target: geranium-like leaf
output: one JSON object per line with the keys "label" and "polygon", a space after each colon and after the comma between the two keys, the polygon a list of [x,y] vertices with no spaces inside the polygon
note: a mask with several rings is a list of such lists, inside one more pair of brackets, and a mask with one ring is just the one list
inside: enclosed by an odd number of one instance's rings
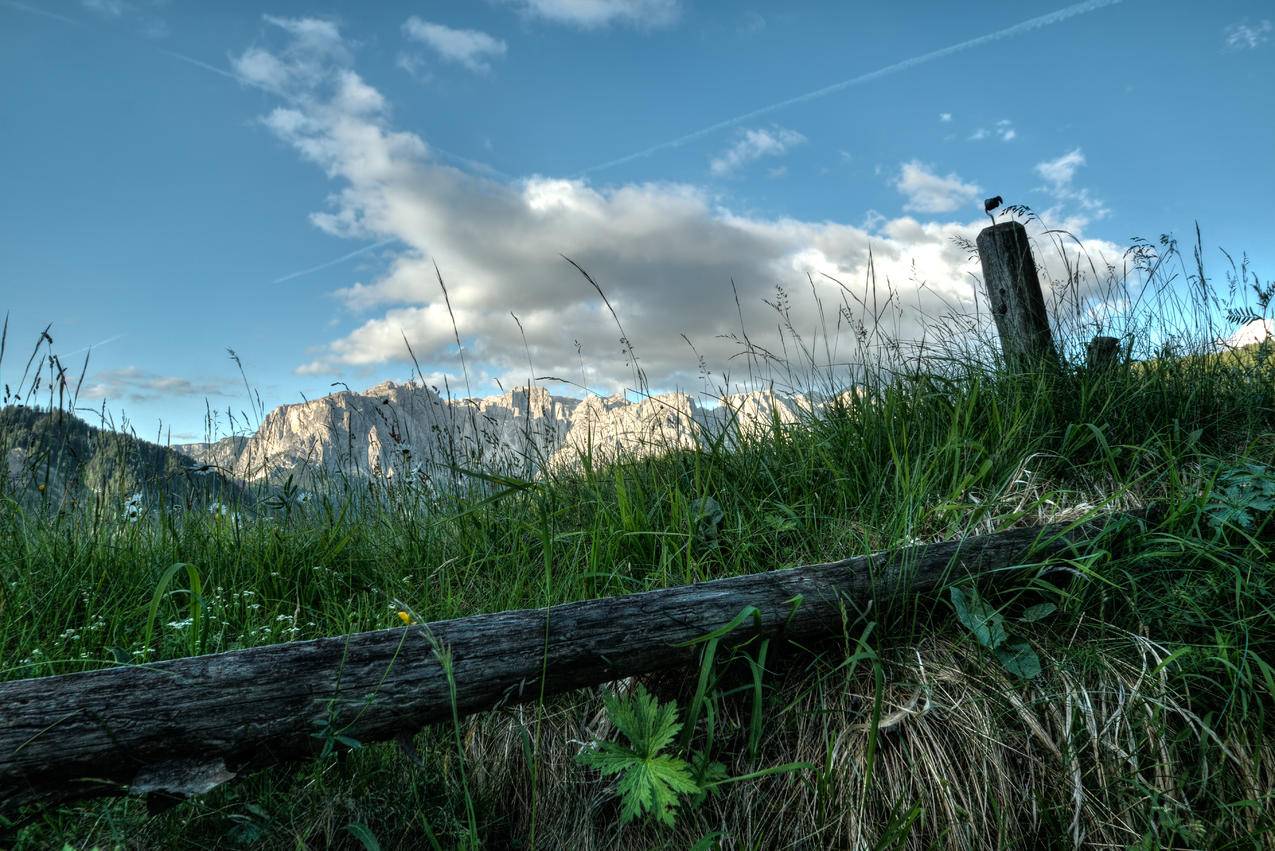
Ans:
{"label": "geranium-like leaf", "polygon": [[684,759],[661,752],[671,744],[682,726],[677,719],[677,708],[673,702],[663,704],[640,685],[632,697],[608,696],[605,701],[611,722],[627,741],[627,745],[611,742],[601,742],[594,749],[583,752],[577,758],[580,763],[593,767],[605,775],[620,774],[617,789],[621,798],[621,819],[626,822],[647,815],[668,826],[673,826],[676,808],[682,795],[698,795],[701,790],[692,773],[691,767]]}
{"label": "geranium-like leaf", "polygon": [[959,620],[976,638],[983,647],[994,650],[1000,647],[1006,639],[1003,616],[983,600],[974,588],[964,589],[953,586],[950,590],[951,602]]}

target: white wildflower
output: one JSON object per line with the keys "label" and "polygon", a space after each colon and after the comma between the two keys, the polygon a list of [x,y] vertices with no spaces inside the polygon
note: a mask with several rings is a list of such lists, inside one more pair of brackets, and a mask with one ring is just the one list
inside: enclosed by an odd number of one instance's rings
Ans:
{"label": "white wildflower", "polygon": [[139,519],[142,513],[142,508],[143,496],[141,492],[135,492],[124,502],[124,516],[127,521],[131,523],[136,523]]}
{"label": "white wildflower", "polygon": [[208,506],[210,514],[217,518],[226,518],[236,525],[239,523],[239,514],[235,512],[227,505],[219,501],[215,501]]}

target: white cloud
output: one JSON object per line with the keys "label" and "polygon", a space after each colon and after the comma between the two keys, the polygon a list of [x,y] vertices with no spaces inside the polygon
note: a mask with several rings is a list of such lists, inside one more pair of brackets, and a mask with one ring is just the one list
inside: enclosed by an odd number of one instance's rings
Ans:
{"label": "white cloud", "polygon": [[1056,188],[1067,185],[1071,183],[1078,169],[1087,162],[1081,148],[1076,148],[1054,159],[1038,163],[1035,167],[1036,172],[1043,178]]}
{"label": "white cloud", "polygon": [[1251,25],[1245,20],[1226,28],[1225,33],[1227,49],[1234,50],[1254,49],[1268,41],[1273,28],[1272,21],[1264,19],[1255,24]]}
{"label": "white cloud", "polygon": [[267,15],[262,18],[269,24],[286,32],[290,38],[289,44],[281,52],[273,53],[257,47],[250,48],[231,62],[235,71],[249,83],[279,93],[300,87],[315,85],[327,76],[330,68],[348,63],[352,58],[334,22],[316,18],[288,19]]}
{"label": "white cloud", "polygon": [[676,22],[680,15],[680,0],[505,0],[530,16],[588,29],[604,27],[614,24],[626,24],[641,28],[655,28],[667,26]]}
{"label": "white cloud", "polygon": [[953,117],[952,113],[947,112],[939,113],[939,121],[943,123],[950,123]]}
{"label": "white cloud", "polygon": [[799,132],[780,127],[776,127],[769,129],[748,129],[739,134],[734,144],[710,162],[710,171],[716,176],[725,176],[748,164],[764,157],[780,156],[793,147],[804,143],[807,139]]}
{"label": "white cloud", "polygon": [[1259,343],[1275,336],[1275,321],[1268,318],[1254,320],[1243,325],[1228,337],[1218,342],[1222,347],[1232,347],[1236,348]]}
{"label": "white cloud", "polygon": [[102,399],[140,401],[181,397],[227,396],[225,383],[219,382],[197,382],[181,377],[157,375],[134,367],[100,371],[88,381],[80,393],[87,399]]}
{"label": "white cloud", "polygon": [[490,60],[504,56],[507,50],[507,43],[484,32],[468,29],[457,29],[411,16],[403,25],[403,31],[406,37],[429,48],[441,59],[461,65],[474,72],[485,72],[490,70]]}
{"label": "white cloud", "polygon": [[1100,220],[1109,215],[1111,211],[1102,200],[1094,197],[1088,188],[1074,186],[1077,171],[1087,163],[1083,150],[1079,147],[1067,152],[1052,160],[1043,161],[1035,165],[1035,170],[1048,184],[1039,190],[1049,193],[1055,205],[1044,213],[1046,218],[1055,218],[1065,215],[1073,222],[1083,226],[1091,218]]}
{"label": "white cloud", "polygon": [[433,74],[427,67],[428,63],[420,54],[412,52],[400,52],[396,58],[396,66],[406,72],[414,79],[422,83],[428,83],[434,79]]}
{"label": "white cloud", "polygon": [[930,171],[920,162],[914,160],[903,165],[894,186],[907,197],[904,209],[924,213],[945,213],[954,211],[977,198],[981,190],[976,184],[966,183],[953,173],[944,177]]}
{"label": "white cloud", "polygon": [[1003,142],[1009,142],[1017,138],[1017,133],[1011,121],[1007,119],[1002,119],[997,121],[991,129],[979,127],[968,137],[968,141],[980,141],[990,138],[997,138]]}
{"label": "white cloud", "polygon": [[[697,361],[678,335],[690,337],[719,381],[727,369],[737,381],[749,365],[740,355],[740,320],[732,295],[732,278],[747,331],[752,342],[780,352],[774,310],[776,282],[792,287],[787,319],[809,337],[820,325],[809,282],[832,315],[844,304],[850,319],[831,323],[849,334],[864,312],[827,274],[841,280],[856,299],[866,296],[870,253],[880,288],[900,292],[886,319],[890,332],[906,339],[920,335],[920,315],[972,310],[971,260],[953,238],[973,239],[981,225],[981,211],[951,222],[874,218],[871,229],[838,222],[744,215],[724,207],[702,186],[659,182],[603,186],[538,174],[504,183],[445,165],[421,136],[394,128],[382,100],[345,61],[331,61],[314,75],[313,54],[290,37],[282,47],[252,61],[290,85],[263,124],[305,159],[319,167],[335,184],[329,207],[311,218],[328,233],[373,241],[396,238],[406,247],[390,260],[387,272],[339,291],[346,306],[364,318],[352,331],[317,347],[301,370],[310,373],[367,372],[407,364],[406,335],[426,372],[456,369],[453,316],[472,375],[518,384],[528,378],[527,353],[510,311],[520,319],[536,374],[582,380],[576,343],[583,352],[585,384],[603,391],[633,382],[611,317],[591,286],[557,255],[566,254],[591,272],[612,303],[653,387],[697,386]],[[978,190],[952,176],[917,194],[929,209]],[[833,358],[845,360],[852,345],[845,336],[830,345]],[[451,309],[444,304],[434,269],[435,260],[447,282]],[[929,173],[913,168],[912,182]]]}

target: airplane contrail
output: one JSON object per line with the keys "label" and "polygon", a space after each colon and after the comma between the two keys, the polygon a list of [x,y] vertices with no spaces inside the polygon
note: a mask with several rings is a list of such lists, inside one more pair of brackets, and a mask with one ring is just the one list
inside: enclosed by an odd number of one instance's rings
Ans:
{"label": "airplane contrail", "polygon": [[274,284],[278,284],[322,270],[347,261],[355,257],[397,241],[397,238],[390,238],[360,248],[335,259],[311,267],[287,274],[270,282]]}
{"label": "airplane contrail", "polygon": [[890,65],[723,120],[668,141],[657,144],[631,154],[583,169],[577,176],[604,170],[650,156],[662,151],[676,148],[714,133],[761,117],[790,106],[810,101],[930,62],[994,42],[1013,37],[1121,3],[1124,0],[1087,0],[988,34],[894,63]]}
{"label": "airplane contrail", "polygon": [[121,333],[112,336],[96,343],[67,353],[61,356],[65,358],[94,349],[100,348],[122,338],[127,335]]}
{"label": "airplane contrail", "polygon": [[[287,93],[267,84],[247,78],[241,75],[188,55],[161,48],[155,48],[161,53],[170,57],[230,80],[268,92],[284,99],[288,99]],[[430,143],[429,148],[434,153],[465,166],[475,172],[482,173],[512,182],[513,177],[484,162],[453,153]]]}
{"label": "airplane contrail", "polygon": [[[269,87],[246,78],[193,57],[171,50],[160,47],[152,47],[157,52],[229,79],[248,85],[272,91]],[[0,5],[4,5],[19,11],[60,21],[69,25],[79,26],[81,22],[73,18],[57,13],[35,7],[13,0],[0,0]]]}
{"label": "airplane contrail", "polygon": [[264,90],[276,95],[283,94],[272,87],[260,82],[252,80],[233,72],[224,69],[185,54],[163,48],[156,47],[158,52],[201,69],[248,86]]}
{"label": "airplane contrail", "polygon": [[[231,70],[225,69],[186,54],[160,47],[153,47],[156,51],[171,58],[227,79],[286,98],[286,93],[264,83],[247,78]],[[271,284],[279,284],[342,263],[362,254],[398,241],[392,238],[366,246],[324,263],[288,274],[274,280]],[[461,164],[476,172],[483,173],[509,181],[514,180],[511,176],[485,163],[430,145],[431,150],[445,158]],[[43,16],[78,26],[80,22],[66,16],[29,6],[16,0],[0,0],[0,5],[5,5],[25,13]],[[117,337],[98,344],[99,346],[114,341]]]}
{"label": "airplane contrail", "polygon": [[76,26],[80,26],[80,21],[58,13],[34,7],[12,0],[0,0],[3,4],[20,11],[30,14],[38,15],[57,20]]}
{"label": "airplane contrail", "polygon": [[[265,83],[247,78],[235,72],[180,52],[156,46],[152,46],[155,51],[171,58],[244,85],[262,90],[286,99],[287,93]],[[451,152],[430,143],[430,150],[441,157],[462,165],[474,172],[498,178],[510,182],[514,180],[512,176],[485,162]],[[0,0],[0,4],[28,14],[39,15],[68,24],[79,26],[81,22],[69,17],[25,4],[16,0]]]}

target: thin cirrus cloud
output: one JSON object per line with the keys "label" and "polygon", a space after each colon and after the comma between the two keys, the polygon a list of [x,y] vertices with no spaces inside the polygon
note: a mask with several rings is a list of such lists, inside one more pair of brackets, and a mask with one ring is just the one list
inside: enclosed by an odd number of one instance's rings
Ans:
{"label": "thin cirrus cloud", "polygon": [[99,371],[82,390],[81,396],[91,399],[126,400],[135,402],[179,397],[227,396],[226,385],[220,382],[197,382],[181,377],[159,375],[133,367]]}
{"label": "thin cirrus cloud", "polygon": [[503,57],[507,51],[506,42],[479,30],[454,28],[412,16],[403,25],[402,29],[406,38],[426,48],[438,59],[460,65],[473,72],[484,73],[491,70],[491,61]]}
{"label": "thin cirrus cloud", "polygon": [[171,33],[166,21],[157,14],[167,5],[166,0],[80,0],[81,8],[103,19],[114,22],[119,22],[128,19],[140,29],[140,33],[150,38],[165,38]]}
{"label": "thin cirrus cloud", "polygon": [[991,128],[979,127],[969,136],[969,141],[982,141],[988,139],[998,139],[1003,142],[1010,142],[1017,138],[1017,132],[1010,120],[1006,119],[1000,119]]}
{"label": "thin cirrus cloud", "polygon": [[[740,322],[756,345],[778,351],[773,308],[776,281],[809,292],[811,281],[825,303],[840,304],[842,284],[864,298],[870,265],[879,278],[906,288],[907,315],[889,319],[902,336],[919,330],[919,313],[973,308],[969,259],[955,238],[973,239],[980,225],[974,213],[947,221],[906,216],[862,226],[741,214],[725,208],[709,188],[687,183],[623,183],[597,187],[582,179],[530,176],[501,182],[446,166],[426,139],[392,124],[390,105],[355,70],[349,55],[302,22],[282,22],[273,29],[281,44],[255,47],[235,59],[235,73],[289,82],[262,122],[273,134],[334,183],[328,207],[310,216],[316,227],[339,237],[372,241],[398,239],[383,271],[336,292],[362,322],[345,334],[317,345],[298,373],[365,376],[411,363],[405,337],[427,373],[455,369],[455,333],[459,333],[476,390],[484,382],[522,383],[530,374],[562,376],[595,389],[618,390],[633,378],[610,316],[593,288],[558,255],[566,255],[592,273],[614,307],[653,387],[697,386],[698,360],[680,336],[692,340],[717,381],[740,370]],[[793,298],[786,317],[796,328],[818,326],[814,298]],[[434,262],[447,282],[450,308],[442,298]],[[1096,255],[1105,245],[1087,241]]]}
{"label": "thin cirrus cloud", "polygon": [[80,25],[80,21],[62,14],[26,4],[15,0],[0,0],[0,4],[27,14],[40,16],[76,26]]}
{"label": "thin cirrus cloud", "polygon": [[1257,48],[1268,41],[1274,27],[1270,20],[1264,19],[1254,24],[1250,24],[1245,20],[1227,27],[1225,31],[1225,42],[1228,49],[1233,50],[1247,50]]}
{"label": "thin cirrus cloud", "polygon": [[90,11],[111,18],[117,18],[122,16],[131,9],[131,4],[118,0],[81,0],[81,6]]}
{"label": "thin cirrus cloud", "polygon": [[618,24],[628,25],[641,29],[653,29],[671,25],[679,19],[681,10],[679,0],[505,0],[529,17],[586,29],[596,29]]}
{"label": "thin cirrus cloud", "polygon": [[735,142],[718,156],[710,160],[710,172],[718,177],[730,175],[741,168],[762,158],[783,156],[789,149],[807,142],[806,137],[797,131],[781,127],[748,129],[739,134]]}
{"label": "thin cirrus cloud", "polygon": [[932,171],[919,161],[914,160],[903,165],[894,185],[906,197],[905,210],[926,213],[950,213],[968,205],[977,198],[981,190],[977,184],[966,182],[954,173],[943,176]]}

